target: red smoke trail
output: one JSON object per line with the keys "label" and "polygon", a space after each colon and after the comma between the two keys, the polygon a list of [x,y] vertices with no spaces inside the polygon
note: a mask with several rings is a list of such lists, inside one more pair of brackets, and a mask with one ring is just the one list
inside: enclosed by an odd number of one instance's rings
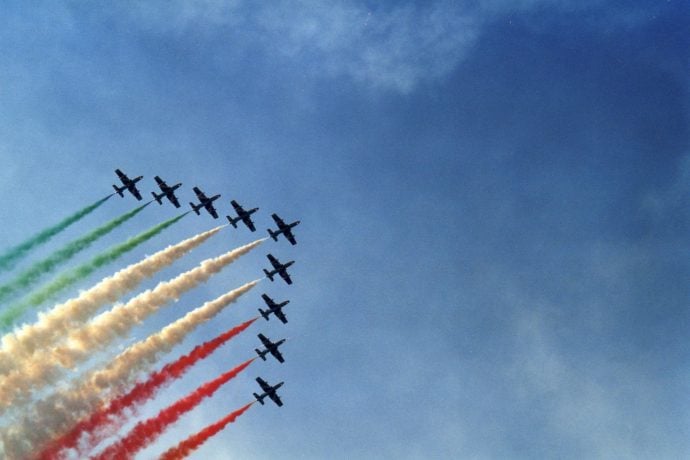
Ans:
{"label": "red smoke trail", "polygon": [[180,377],[192,366],[197,362],[209,356],[218,348],[245,330],[259,317],[247,321],[194,348],[191,352],[166,365],[160,370],[151,374],[148,379],[135,385],[129,392],[116,398],[103,408],[95,412],[86,419],[82,420],[67,433],[47,445],[35,458],[42,460],[49,460],[61,458],[60,452],[67,449],[78,448],[79,441],[83,433],[93,433],[88,441],[88,445],[84,450],[88,451],[110,435],[108,428],[119,423],[118,417],[128,408],[139,405],[153,397],[156,391],[166,384]]}
{"label": "red smoke trail", "polygon": [[185,413],[193,409],[206,398],[211,396],[224,384],[233,378],[250,365],[257,358],[251,358],[233,369],[206,383],[193,392],[163,410],[156,416],[139,423],[123,438],[108,447],[100,454],[92,458],[92,460],[116,460],[133,459],[136,453],[153,442],[169,426],[175,422]]}
{"label": "red smoke trail", "polygon": [[186,458],[192,452],[198,448],[210,438],[225,428],[229,424],[235,421],[241,415],[249,409],[256,400],[233,412],[216,422],[206,427],[202,430],[186,439],[164,453],[159,458],[159,460],[180,460]]}

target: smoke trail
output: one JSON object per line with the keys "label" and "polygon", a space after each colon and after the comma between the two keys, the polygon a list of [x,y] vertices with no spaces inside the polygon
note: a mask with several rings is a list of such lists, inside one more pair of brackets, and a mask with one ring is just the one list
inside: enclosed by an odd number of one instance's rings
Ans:
{"label": "smoke trail", "polygon": [[146,207],[150,202],[124,214],[87,234],[82,237],[71,242],[45,259],[34,264],[12,280],[4,285],[0,286],[0,302],[19,291],[26,289],[38,281],[40,277],[52,271],[59,265],[67,261],[101,237],[105,235],[136,215]]}
{"label": "smoke trail", "polygon": [[[126,293],[134,289],[143,281],[174,262],[219,232],[225,226],[219,226],[164,249],[107,277],[90,289],[82,293],[77,297],[55,307],[45,314],[39,314],[39,320],[34,324],[24,326],[20,329],[3,337],[0,352],[0,375],[6,374],[20,363],[25,363],[37,350],[43,350],[61,339],[72,329],[80,325],[106,303],[113,302]],[[54,283],[41,290],[46,292],[54,290],[51,286],[65,283],[69,280],[75,280],[87,275],[105,262],[113,260],[142,242],[154,236],[184,216],[178,216],[134,237],[96,257],[89,262],[61,277]]]}
{"label": "smoke trail", "polygon": [[146,241],[152,238],[185,217],[188,213],[184,213],[155,226],[96,256],[88,262],[59,276],[51,282],[45,285],[25,298],[10,305],[7,310],[0,314],[0,330],[8,330],[27,310],[38,306],[74,284],[86,278],[98,269],[117,259]]}
{"label": "smoke trail", "polygon": [[229,424],[233,422],[253,405],[254,401],[231,413],[183,441],[176,446],[163,453],[158,460],[181,460],[185,458],[209,439],[222,430]]}
{"label": "smoke trail", "polygon": [[[58,458],[60,452],[69,449],[80,448],[78,453],[83,454],[94,447],[107,437],[113,434],[114,429],[120,425],[124,413],[152,398],[163,386],[180,377],[197,362],[209,356],[218,348],[248,328],[258,318],[254,318],[224,332],[215,338],[195,347],[191,352],[166,365],[160,370],[153,373],[145,380],[136,384],[130,391],[112,400],[103,408],[91,413],[88,417],[77,423],[71,430],[54,441],[50,442],[37,457],[44,460]],[[55,407],[63,407],[68,409],[65,413],[57,416],[51,414],[50,419],[59,420],[59,428],[70,427],[84,410],[76,411],[73,404],[62,401],[58,404],[51,404],[50,408],[41,407],[39,413],[44,414],[55,411]],[[86,394],[85,388],[69,395],[68,399],[80,401],[99,400]],[[85,433],[92,433],[85,447],[79,448],[80,438]],[[118,387],[123,386],[120,378],[108,381],[106,385]],[[35,419],[30,426],[45,426],[45,422]],[[103,386],[103,382],[99,382],[99,386]]]}
{"label": "smoke trail", "polygon": [[112,196],[112,194],[80,210],[55,225],[44,230],[35,235],[21,244],[9,249],[0,255],[0,271],[5,271],[14,268],[18,261],[27,255],[33,249],[47,242],[54,236],[89,214],[100,206]]}
{"label": "smoke trail", "polygon": [[111,445],[98,455],[91,458],[96,460],[125,459],[132,459],[136,453],[157,439],[159,435],[163,433],[167,427],[176,422],[182,415],[198,406],[204,399],[210,397],[222,386],[249,366],[257,358],[252,358],[213,380],[206,383],[193,392],[163,410],[156,416],[139,423],[123,438]]}
{"label": "smoke trail", "polygon": [[218,257],[205,260],[197,267],[176,277],[172,280],[159,283],[154,289],[143,292],[125,304],[120,304],[94,318],[85,326],[70,333],[62,345],[33,355],[33,359],[26,363],[21,372],[12,372],[0,379],[0,411],[12,404],[25,402],[31,393],[49,384],[53,383],[61,376],[63,367],[72,368],[96,352],[105,348],[116,338],[123,337],[135,326],[169,302],[176,300],[185,292],[206,281],[214,274],[263,242],[265,238],[243,246]]}

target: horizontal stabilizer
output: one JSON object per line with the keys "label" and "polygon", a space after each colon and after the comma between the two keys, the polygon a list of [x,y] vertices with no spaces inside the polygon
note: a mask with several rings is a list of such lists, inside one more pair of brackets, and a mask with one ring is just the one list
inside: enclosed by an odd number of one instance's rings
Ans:
{"label": "horizontal stabilizer", "polygon": [[120,188],[115,185],[113,185],[113,187],[120,197],[124,197],[123,192],[125,188],[124,187]]}

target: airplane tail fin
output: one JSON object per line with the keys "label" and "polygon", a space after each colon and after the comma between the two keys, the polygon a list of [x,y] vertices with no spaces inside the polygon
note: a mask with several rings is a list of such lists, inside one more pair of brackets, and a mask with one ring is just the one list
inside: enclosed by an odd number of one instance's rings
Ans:
{"label": "airplane tail fin", "polygon": [[258,310],[263,318],[268,321],[269,320],[269,316],[270,312],[262,310],[260,307]]}
{"label": "airplane tail fin", "polygon": [[201,204],[197,206],[191,202],[189,203],[192,208],[197,215],[200,215],[200,209],[202,205]]}
{"label": "airplane tail fin", "polygon": [[260,396],[256,393],[253,393],[253,395],[260,404],[263,405],[265,404],[263,400],[263,398],[266,396]]}
{"label": "airplane tail fin", "polygon": [[270,229],[268,229],[268,232],[273,240],[276,241],[278,241],[277,237],[279,233],[278,232],[274,232]]}
{"label": "airplane tail fin", "polygon": [[237,224],[239,220],[239,218],[235,219],[231,218],[230,216],[226,216],[226,217],[231,225],[235,228],[237,228]]}
{"label": "airplane tail fin", "polygon": [[275,274],[274,272],[273,274],[268,271],[269,270],[263,269],[263,271],[270,281],[274,281],[273,277]]}
{"label": "airplane tail fin", "polygon": [[162,197],[165,195],[163,194],[158,195],[154,192],[151,192],[155,200],[161,205],[163,204],[162,201]]}
{"label": "airplane tail fin", "polygon": [[124,197],[123,190],[124,192],[125,187],[120,188],[113,184],[113,187],[120,197]]}
{"label": "airplane tail fin", "polygon": [[266,352],[263,352],[258,349],[255,349],[256,352],[263,361],[266,361]]}

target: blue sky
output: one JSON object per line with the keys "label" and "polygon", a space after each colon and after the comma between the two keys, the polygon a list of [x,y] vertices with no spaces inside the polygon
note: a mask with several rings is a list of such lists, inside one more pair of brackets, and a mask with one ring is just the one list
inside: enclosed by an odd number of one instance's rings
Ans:
{"label": "blue sky", "polygon": [[[688,96],[690,12],[682,2],[527,1],[409,2],[277,2],[265,7],[247,1],[125,2],[106,8],[75,3],[17,2],[6,5],[0,39],[0,177],[2,240],[9,246],[111,191],[115,168],[144,177],[144,194],[154,189],[153,175],[185,183],[179,196],[189,202],[193,184],[222,195],[221,213],[229,213],[229,198],[261,209],[256,219],[261,232],[270,224],[270,212],[301,220],[297,246],[270,242],[135,330],[132,340],[144,337],[202,302],[261,275],[266,252],[295,259],[293,287],[265,281],[247,297],[190,338],[170,358],[254,314],[264,291],[278,299],[290,298],[288,325],[263,321],[174,384],[143,410],[148,415],[252,354],[258,331],[273,337],[290,336],[284,365],[259,362],[180,422],[140,457],[146,459],[250,400],[255,376],[284,380],[284,408],[255,407],[196,453],[197,458],[479,458],[681,458],[690,454],[688,264],[690,174]],[[229,229],[148,285],[254,238],[248,231]],[[122,261],[123,265],[215,224],[209,217],[190,216]],[[35,258],[135,205],[133,200],[114,197],[101,209],[36,253]],[[90,250],[86,256],[174,215],[173,208],[154,205]]]}

